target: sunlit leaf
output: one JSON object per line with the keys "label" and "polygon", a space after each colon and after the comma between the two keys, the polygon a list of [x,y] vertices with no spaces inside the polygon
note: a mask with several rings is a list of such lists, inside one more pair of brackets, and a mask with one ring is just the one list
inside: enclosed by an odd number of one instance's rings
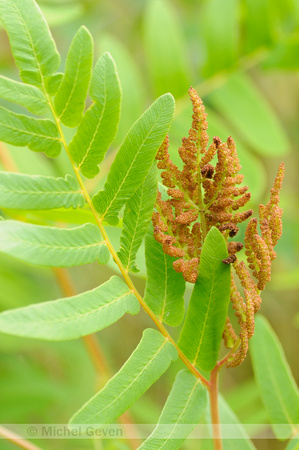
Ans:
{"label": "sunlit leaf", "polygon": [[93,202],[95,207],[99,213],[108,223],[115,224],[118,222],[118,214],[121,209],[129,198],[133,195],[143,182],[153,163],[156,154],[165,137],[173,119],[174,109],[174,98],[169,94],[165,94],[156,100],[141,117],[137,120],[128,133],[113,162],[103,191],[101,191],[93,197]]}
{"label": "sunlit leaf", "polygon": [[63,124],[70,127],[74,127],[78,125],[82,117],[85,106],[85,101],[90,81],[93,58],[93,43],[92,38],[88,30],[83,25],[75,35],[72,42],[67,56],[65,73],[56,95],[54,104],[57,115]]}
{"label": "sunlit leaf", "polygon": [[126,313],[137,314],[139,311],[139,304],[137,299],[131,292],[124,282],[120,278],[113,276],[110,280],[94,289],[75,296],[41,303],[6,311],[0,314],[0,331],[5,333],[19,336],[58,341],[60,340],[75,339],[98,331],[109,326],[117,321]]}
{"label": "sunlit leaf", "polygon": [[20,77],[26,83],[32,84],[36,86],[43,86],[43,79],[53,74],[58,68],[60,62],[60,58],[46,22],[38,6],[34,0],[1,0],[0,5],[0,18],[8,34],[12,51],[16,64],[20,71]]}
{"label": "sunlit leaf", "polygon": [[4,172],[0,172],[0,208],[25,209],[47,209],[64,207],[69,208],[84,207],[84,197],[75,179],[68,174],[65,179],[42,176],[33,176],[22,174]]}
{"label": "sunlit leaf", "polygon": [[174,347],[162,334],[155,330],[151,329],[146,329],[138,346],[120,370],[111,378],[103,389],[92,398],[71,418],[70,423],[73,429],[78,424],[101,424],[110,423],[131,407],[168,368],[172,361],[177,359],[177,353]]}
{"label": "sunlit leaf", "polygon": [[243,12],[244,16],[246,48],[249,53],[258,48],[271,46],[271,45],[275,39],[275,11],[271,1],[267,0],[261,0],[257,1],[253,0],[245,0]]}
{"label": "sunlit leaf", "polygon": [[51,121],[47,119],[38,119],[18,114],[11,112],[5,108],[0,107],[0,140],[4,142],[18,146],[27,146],[32,150],[38,152],[45,152],[50,157],[55,157],[59,155],[61,148],[61,143],[56,125]]}
{"label": "sunlit leaf", "polygon": [[120,249],[118,254],[121,261],[127,271],[138,272],[138,269],[135,264],[136,255],[138,250],[147,231],[154,207],[157,194],[157,189],[158,175],[155,163],[150,170],[144,182],[127,203],[124,214],[123,222],[123,226],[120,243]]}
{"label": "sunlit leaf", "polygon": [[160,243],[155,240],[153,234],[153,228],[151,225],[146,236],[145,247],[145,253],[147,272],[147,279],[144,299],[150,308],[159,319],[160,321],[172,326],[178,326],[182,321],[184,314],[184,301],[185,281],[181,274],[176,272],[173,268],[173,262],[177,259],[165,254]]}
{"label": "sunlit leaf", "polygon": [[98,61],[95,67],[91,81],[90,94],[95,103],[88,109],[83,119],[78,128],[77,132],[69,146],[70,153],[74,161],[82,173],[89,178],[93,178],[99,171],[98,164],[101,163],[107,151],[115,136],[117,130],[120,114],[121,92],[115,64],[109,53],[104,53]]}
{"label": "sunlit leaf", "polygon": [[120,117],[120,121],[115,142],[121,143],[131,125],[141,114],[145,107],[146,101],[146,94],[144,84],[144,80],[136,61],[125,44],[114,36],[101,33],[99,41],[99,45],[102,51],[109,51],[115,61],[122,91],[122,110],[123,112]]}
{"label": "sunlit leaf", "polygon": [[5,77],[0,75],[0,98],[20,105],[26,108],[30,111],[35,114],[41,114],[48,111],[48,105],[46,100],[43,94],[39,89],[34,86],[27,85]]}
{"label": "sunlit leaf", "polygon": [[255,333],[250,343],[251,356],[256,380],[259,387],[261,397],[272,423],[273,432],[280,439],[285,439],[289,437],[296,431],[296,427],[299,422],[299,392],[284,354],[284,352],[278,339],[268,322],[263,316],[257,316],[255,320]]}
{"label": "sunlit leaf", "polygon": [[265,156],[279,156],[287,153],[290,145],[287,137],[277,117],[268,102],[249,77],[243,74],[239,74],[230,78],[225,85],[222,86],[209,95],[209,100],[222,115],[233,124],[237,132],[241,134],[256,151]]}
{"label": "sunlit leaf", "polygon": [[195,376],[186,370],[182,370],[177,375],[174,384],[165,404],[157,425],[151,434],[139,448],[146,450],[154,450],[158,449],[173,450],[181,448],[181,445],[191,432],[197,426],[207,404],[207,390]]}
{"label": "sunlit leaf", "polygon": [[153,0],[148,3],[148,7],[145,14],[145,41],[146,59],[148,62],[148,68],[151,75],[154,89],[156,95],[160,95],[169,91],[175,96],[180,96],[185,94],[190,86],[190,67],[189,63],[181,25],[176,14],[176,12],[171,3],[165,0]]}
{"label": "sunlit leaf", "polygon": [[224,237],[217,228],[212,227],[205,239],[201,254],[198,279],[194,287],[189,306],[185,323],[179,341],[179,346],[193,364],[198,365],[202,370],[211,371],[217,362],[224,326],[226,321],[228,305],[230,297],[230,267],[221,261],[228,257],[227,246]]}
{"label": "sunlit leaf", "polygon": [[98,261],[102,264],[106,264],[109,259],[109,251],[102,239],[99,229],[94,224],[86,224],[82,226],[70,229],[33,225],[11,220],[7,220],[0,223],[0,251],[28,263],[44,266],[55,267],[69,267]]}
{"label": "sunlit leaf", "polygon": [[263,68],[277,68],[287,70],[298,70],[299,66],[298,56],[299,50],[299,40],[297,35],[291,35],[284,40],[279,42],[275,48],[271,52],[268,56],[263,63]]}
{"label": "sunlit leaf", "polygon": [[218,72],[229,68],[235,65],[237,60],[239,41],[238,43],[239,33],[238,27],[239,19],[239,4],[238,0],[227,0],[224,2],[221,0],[210,0],[203,5],[203,9],[200,16],[200,31],[206,50],[206,60],[203,71],[206,77],[213,75]]}

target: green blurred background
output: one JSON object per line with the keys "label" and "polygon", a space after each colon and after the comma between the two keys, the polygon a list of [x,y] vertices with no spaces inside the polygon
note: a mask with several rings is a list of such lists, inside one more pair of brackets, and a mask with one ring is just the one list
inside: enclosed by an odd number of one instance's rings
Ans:
{"label": "green blurred background", "polygon": [[[174,162],[178,163],[177,148],[190,126],[191,108],[186,94],[191,85],[197,89],[205,104],[208,116],[210,138],[216,135],[225,140],[229,134],[235,139],[245,178],[252,194],[251,206],[257,214],[259,203],[266,202],[279,164],[283,160],[286,166],[286,176],[281,197],[284,225],[282,238],[277,247],[278,258],[273,265],[272,279],[263,295],[262,313],[267,317],[281,340],[295,378],[299,382],[298,340],[299,336],[298,195],[299,78],[299,0],[140,0],[37,0],[48,21],[62,57],[62,70],[71,39],[80,25],[85,24],[94,36],[96,57],[109,50],[117,64],[123,92],[122,116],[118,135],[99,176],[86,184],[92,193],[102,185],[116,150],[130,126],[158,95],[171,91],[176,100],[176,117],[170,133],[171,151]],[[71,415],[106,381],[104,376],[97,375],[82,341],[50,343],[0,335],[0,421],[4,423],[66,423]],[[49,269],[36,268],[0,255],[0,310],[58,298],[62,295],[54,273]],[[267,423],[268,419],[254,382],[249,356],[239,369],[222,370],[220,385],[222,393],[243,423]],[[112,374],[118,370],[137,344],[145,327],[153,325],[142,312],[138,318],[128,316],[97,336]],[[25,173],[61,176],[72,170],[65,156],[52,160],[39,153],[0,144],[0,168],[8,170],[18,170]],[[176,373],[181,364],[177,362],[130,411],[136,423],[155,423],[168,394]],[[68,270],[77,293],[96,286],[109,278],[114,272],[113,264],[103,267],[95,264]],[[49,441],[37,442],[43,449],[128,448],[125,442]],[[0,29],[0,68],[3,75],[18,78],[5,31]],[[282,449],[287,444],[271,440],[254,439],[254,443],[258,449]],[[52,223],[50,213],[26,214],[26,219],[38,223]],[[80,223],[80,214],[64,215],[56,212],[53,221]],[[140,274],[133,279],[142,294],[144,287],[144,262],[139,254]],[[119,246],[119,230],[108,227],[114,245]],[[201,448],[200,442],[187,441],[183,449]],[[4,216],[23,219],[24,215],[11,211],[4,211]],[[258,438],[261,427],[253,426],[252,437]],[[11,449],[15,447],[0,440],[0,448]],[[66,130],[70,139],[72,131]]]}

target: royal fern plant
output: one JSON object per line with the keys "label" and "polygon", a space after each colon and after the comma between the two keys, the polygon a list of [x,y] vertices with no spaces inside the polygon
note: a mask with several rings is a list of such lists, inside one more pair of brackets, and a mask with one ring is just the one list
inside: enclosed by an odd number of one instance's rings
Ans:
{"label": "royal fern plant", "polygon": [[[0,172],[0,206],[3,212],[0,224],[0,251],[27,263],[54,268],[64,268],[92,263],[107,264],[111,256],[120,273],[94,289],[80,294],[1,312],[0,331],[12,335],[55,341],[77,339],[99,331],[119,320],[126,312],[136,316],[142,307],[152,320],[152,328],[145,329],[141,340],[127,361],[102,389],[76,412],[70,420],[70,427],[87,424],[110,424],[130,408],[162,375],[176,359],[180,358],[186,367],[178,374],[155,429],[141,445],[143,449],[178,448],[197,425],[209,404],[215,449],[222,448],[218,398],[218,372],[224,367],[236,367],[244,360],[255,326],[254,316],[261,304],[260,294],[270,279],[271,265],[276,256],[274,248],[282,232],[279,196],[284,174],[284,165],[280,165],[267,205],[260,205],[258,218],[253,218],[253,210],[244,208],[250,197],[248,186],[244,186],[235,144],[231,136],[224,143],[216,136],[208,146],[207,120],[203,104],[195,89],[190,88],[189,94],[193,109],[192,124],[178,151],[182,162],[180,170],[170,159],[168,134],[174,115],[174,98],[168,93],[158,98],[131,127],[116,154],[102,190],[91,195],[86,186],[86,180],[96,177],[107,152],[117,133],[121,104],[121,90],[116,67],[110,53],[104,53],[94,64],[92,36],[83,25],[75,35],[67,55],[64,73],[57,72],[60,66],[60,57],[46,21],[34,0],[0,0],[0,17],[8,36],[21,82],[0,76],[0,96],[7,102],[13,102],[28,110],[23,115],[0,106],[0,139],[5,143],[25,147],[53,159],[66,152],[73,170],[63,178]],[[72,227],[46,226],[9,218],[10,210],[59,210],[64,209],[90,210],[94,222]],[[129,273],[137,273],[136,254],[145,239],[146,286],[144,298],[135,287]],[[114,249],[104,225],[122,227],[119,250]],[[187,282],[192,295],[185,315],[184,294]],[[237,241],[239,226],[244,222],[246,226],[244,243]],[[177,343],[166,326],[182,328]],[[261,345],[257,344],[254,355],[259,361],[264,358]],[[259,328],[272,336],[264,319],[259,319]],[[230,301],[236,318],[232,321],[227,315]],[[220,359],[219,353],[222,341],[227,350]],[[67,127],[73,130],[71,139],[67,139]],[[247,440],[244,448],[254,448]]]}

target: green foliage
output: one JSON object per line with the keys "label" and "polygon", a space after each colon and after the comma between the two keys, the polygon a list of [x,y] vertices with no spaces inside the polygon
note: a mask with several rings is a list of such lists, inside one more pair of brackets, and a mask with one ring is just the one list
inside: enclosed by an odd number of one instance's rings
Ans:
{"label": "green foliage", "polygon": [[126,411],[131,406],[132,406],[167,369],[173,360],[177,359],[177,353],[173,345],[158,332],[152,329],[146,329],[138,346],[121,369],[109,381],[103,389],[88,402],[74,415],[70,421],[70,425],[83,424],[110,423]]}
{"label": "green foliage", "polygon": [[0,206],[3,208],[18,209],[46,209],[59,208],[63,207],[67,208],[74,207],[72,208],[83,207],[85,202],[84,197],[78,186],[77,182],[72,176],[68,175],[64,179],[42,176],[31,176],[23,174],[4,172],[0,172],[0,186],[1,202]]}
{"label": "green foliage", "polygon": [[[185,95],[191,83],[196,85],[199,95],[208,98],[209,136],[235,136],[245,179],[258,204],[266,184],[267,158],[288,154],[290,142],[280,119],[287,109],[277,88],[274,96],[257,88],[272,82],[271,73],[265,74],[263,69],[297,69],[299,14],[298,2],[293,1],[213,0],[198,2],[175,2],[156,0],[138,5],[127,1],[125,17],[122,2],[72,1],[38,1],[50,24],[56,26],[70,22],[68,27],[60,27],[56,35],[63,51],[62,64],[48,26],[35,0],[0,0],[0,14],[22,82],[16,81],[14,72],[1,60],[6,76],[0,75],[0,140],[9,145],[0,147],[1,170],[11,165],[5,157],[7,148],[21,171],[44,175],[28,175],[9,172],[0,171],[0,308],[7,310],[0,314],[0,345],[5,351],[0,358],[1,378],[1,420],[7,423],[32,421],[38,410],[40,421],[65,423],[75,410],[71,425],[111,423],[135,403],[152,418],[158,407],[153,405],[154,397],[164,397],[154,385],[145,399],[139,399],[171,366],[170,374],[175,380],[156,427],[140,448],[179,448],[204,415],[209,424],[211,409],[206,409],[207,389],[216,389],[196,368],[209,372],[222,367],[221,341],[228,309],[230,285],[230,267],[221,261],[227,257],[226,233],[213,228],[201,243],[199,275],[193,290],[173,268],[176,258],[165,254],[161,244],[154,239],[150,220],[154,209],[157,190],[156,154],[169,130],[179,148],[191,113]],[[298,448],[295,425],[299,423],[299,397],[297,388],[280,345],[266,321],[259,316],[251,348],[255,376],[275,434],[281,439],[291,438],[287,450]],[[100,331],[104,349],[113,365],[123,367],[106,384],[105,362],[101,367],[100,391],[78,410],[85,400],[93,395],[95,378],[80,341],[60,344],[44,342],[42,347],[29,339],[18,339],[13,336],[55,341],[75,339]],[[234,425],[234,439],[224,439],[223,450],[250,450],[254,447],[239,420],[225,401],[219,397],[220,422]],[[94,262],[107,265],[94,275],[94,266],[70,269],[70,279],[80,293],[69,297],[67,274],[60,283],[61,294],[53,282],[55,272],[31,266],[70,267]],[[125,314],[137,314],[141,305],[160,330],[146,329],[136,349],[123,365],[124,357],[131,352],[131,342],[140,331]],[[109,34],[96,36],[95,43],[102,51],[93,68],[93,39],[84,25],[74,35],[65,60],[65,42],[70,41],[74,20],[83,17],[92,28],[107,29]],[[91,448],[91,440],[75,442],[65,440],[65,448],[75,449],[75,445]],[[136,289],[128,272],[139,273],[136,283],[141,293],[146,276],[144,299]],[[170,330],[175,337],[181,332],[178,345],[163,324],[181,328]],[[178,355],[187,368],[175,375]],[[200,448],[212,448],[212,441],[201,441]],[[177,112],[173,127],[174,101],[172,94],[177,98]],[[115,356],[107,343],[112,338],[115,343]],[[248,396],[251,391],[239,390],[239,397]],[[119,268],[126,283],[110,273],[119,273]],[[17,149],[11,146],[27,147],[35,153]],[[261,420],[265,422],[265,409],[261,408]],[[118,321],[118,325],[110,330],[103,330]],[[129,37],[125,30],[128,25],[133,34]],[[64,175],[73,169],[76,177]],[[18,399],[18,409],[9,395]],[[170,386],[167,378],[163,378],[163,386]],[[183,448],[194,448],[187,440]],[[121,21],[117,19],[116,8],[120,11]],[[284,236],[290,246],[290,233]],[[188,308],[184,322],[185,301]],[[152,94],[161,95],[155,102]]]}
{"label": "green foliage", "polygon": [[133,195],[143,182],[153,163],[154,159],[159,147],[162,143],[173,119],[174,109],[174,98],[169,94],[165,94],[156,100],[141,117],[137,120],[128,133],[113,162],[103,191],[101,191],[93,197],[93,203],[100,216],[113,226],[118,223],[118,214],[121,209],[129,198]]}
{"label": "green foliage", "polygon": [[205,409],[207,404],[207,391],[196,377],[186,370],[182,370],[177,375],[174,384],[159,418],[157,426],[151,434],[140,447],[140,449],[153,449],[162,448],[172,450],[181,448],[181,445],[196,426],[200,420],[201,416]]}
{"label": "green foliage", "polygon": [[135,264],[136,255],[149,226],[155,204],[157,193],[157,189],[158,175],[155,163],[150,170],[144,182],[127,203],[124,213],[122,234],[120,240],[120,248],[118,255],[124,267],[128,271],[135,272],[139,271]]}
{"label": "green foliage", "polygon": [[17,81],[8,78],[0,75],[0,96],[1,98],[10,102],[16,103],[26,108],[30,111],[35,114],[40,114],[44,113],[48,111],[48,105],[46,100],[43,94],[39,89],[34,86],[30,85],[26,85]]}
{"label": "green foliage", "polygon": [[215,107],[225,115],[244,137],[260,154],[266,156],[273,155],[280,156],[287,153],[288,147],[288,143],[283,130],[272,111],[266,99],[261,96],[257,88],[253,83],[248,76],[238,74],[229,79],[226,84],[211,94],[209,98]]}
{"label": "green foliage", "polygon": [[91,81],[90,91],[90,95],[94,102],[86,112],[82,121],[79,126],[76,134],[70,144],[69,149],[71,155],[83,175],[89,178],[93,178],[99,171],[98,164],[101,163],[107,150],[114,138],[117,130],[119,120],[120,110],[121,94],[119,82],[114,62],[109,53],[105,53],[98,61],[94,69]]}
{"label": "green foliage", "polygon": [[255,334],[252,340],[251,349],[251,354],[255,375],[263,402],[271,420],[273,431],[279,439],[285,439],[293,435],[296,430],[296,426],[299,422],[299,392],[290,370],[280,343],[278,339],[267,321],[264,317],[259,316],[256,321],[256,327]]}
{"label": "green foliage", "polygon": [[177,326],[182,322],[184,314],[184,300],[185,282],[182,276],[173,270],[172,264],[176,259],[164,253],[161,244],[154,239],[153,232],[153,227],[151,226],[148,231],[145,244],[145,253],[147,272],[147,278],[145,294],[144,300],[160,321],[172,326]]}
{"label": "green foliage", "polygon": [[139,311],[139,304],[136,298],[120,278],[113,276],[110,280],[94,289],[72,297],[31,305],[27,307],[10,310],[5,312],[0,315],[0,331],[6,333],[19,336],[58,341],[78,338],[93,333],[109,326],[117,321],[127,312],[136,315]]}
{"label": "green foliage", "polygon": [[182,29],[170,2],[163,0],[152,0],[149,4],[145,13],[144,34],[145,47],[148,65],[151,75],[155,94],[160,95],[165,92],[169,91],[176,95],[184,95],[190,85],[190,71],[188,63]]}
{"label": "green foliage", "polygon": [[2,0],[0,6],[0,16],[9,38],[12,51],[16,64],[20,72],[21,79],[26,83],[41,87],[44,85],[44,80],[51,76],[58,68],[60,62],[60,58],[46,22],[42,15],[38,6],[33,0]]}
{"label": "green foliage", "polygon": [[0,246],[1,252],[15,257],[25,262],[41,266],[56,267],[68,267],[90,263],[96,261],[102,264],[106,264],[109,259],[109,252],[105,244],[102,240],[100,232],[96,226],[92,224],[86,224],[76,228],[69,229],[41,226],[23,223],[16,221],[7,220],[0,223]]}
{"label": "green foliage", "polygon": [[93,58],[93,43],[92,38],[89,32],[85,27],[81,27],[74,37],[67,56],[65,72],[55,97],[55,110],[58,117],[63,124],[70,127],[75,127],[80,123],[85,106],[85,101],[90,81]]}
{"label": "green foliage", "polygon": [[201,255],[198,278],[191,297],[186,319],[179,341],[179,346],[191,361],[203,370],[211,371],[217,362],[223,331],[227,315],[228,304],[230,296],[230,268],[221,261],[228,256],[226,243],[222,235],[217,228],[212,227],[205,240]]}
{"label": "green foliage", "polygon": [[27,145],[32,151],[44,151],[48,156],[55,157],[59,155],[61,148],[61,144],[57,127],[53,122],[47,119],[38,119],[10,112],[6,108],[0,107],[0,139],[4,142],[18,146],[23,146]]}

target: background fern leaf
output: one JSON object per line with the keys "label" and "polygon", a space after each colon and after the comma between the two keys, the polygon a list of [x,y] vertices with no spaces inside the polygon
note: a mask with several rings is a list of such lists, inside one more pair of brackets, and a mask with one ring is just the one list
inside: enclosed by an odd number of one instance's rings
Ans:
{"label": "background fern leaf", "polygon": [[115,136],[117,131],[120,115],[121,93],[120,86],[115,64],[109,53],[105,53],[99,59],[94,69],[91,81],[90,95],[94,102],[85,114],[79,126],[76,134],[70,144],[69,149],[71,156],[83,175],[89,178],[96,176],[99,171],[98,165],[102,162],[104,156]]}

